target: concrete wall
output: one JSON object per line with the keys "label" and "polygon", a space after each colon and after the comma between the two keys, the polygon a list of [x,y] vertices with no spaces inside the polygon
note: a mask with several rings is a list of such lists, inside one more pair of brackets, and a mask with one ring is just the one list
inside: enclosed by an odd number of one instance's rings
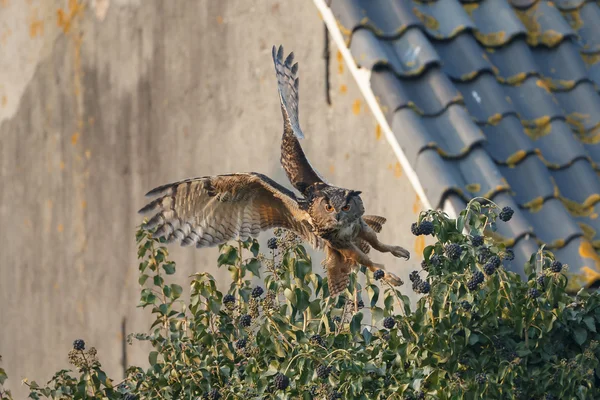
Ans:
{"label": "concrete wall", "polygon": [[[294,50],[300,65],[300,119],[307,138],[302,143],[313,165],[334,184],[362,190],[368,212],[388,217],[381,239],[403,245],[414,253],[410,263],[385,255],[374,256],[406,279],[411,266],[421,262],[416,252],[424,245],[411,236],[409,228],[421,206],[386,140],[380,133],[357,88],[331,43],[331,107],[325,101],[324,37],[323,24],[312,1],[97,0],[84,3],[73,0],[0,0],[0,299],[0,351],[15,394],[24,397],[19,382],[24,376],[44,383],[56,369],[68,367],[66,355],[74,339],[81,338],[99,350],[100,360],[112,375],[122,376],[121,322],[125,317],[127,332],[146,330],[149,314],[135,307],[139,299],[134,231],[141,218],[135,213],[144,203],[143,193],[155,186],[185,177],[241,171],[260,171],[283,183],[285,176],[278,162],[282,123],[270,51],[272,45],[282,43],[287,51]],[[217,249],[201,250],[173,247],[171,254],[180,267],[176,279],[185,284],[188,274],[208,268],[227,285],[228,274],[215,268]],[[128,347],[129,363],[145,364],[147,350],[138,345]]]}

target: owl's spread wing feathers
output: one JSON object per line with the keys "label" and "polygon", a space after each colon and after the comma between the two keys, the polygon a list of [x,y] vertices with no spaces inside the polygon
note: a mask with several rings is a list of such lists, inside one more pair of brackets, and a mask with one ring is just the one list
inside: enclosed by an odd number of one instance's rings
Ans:
{"label": "owl's spread wing feathers", "polygon": [[279,227],[293,231],[315,248],[322,248],[322,240],[312,233],[308,214],[301,209],[293,193],[262,174],[252,173],[238,173],[232,174],[192,178],[159,187],[148,192],[147,196],[160,196],[138,211],[142,214],[156,212],[145,226],[149,229],[157,227],[154,237],[165,237],[168,242],[181,241],[181,246],[211,247],[236,238],[243,240],[257,236],[259,232],[272,228]]}
{"label": "owl's spread wing feathers", "polygon": [[298,111],[298,92],[299,80],[297,77],[298,63],[293,64],[294,56],[293,51],[283,60],[283,48],[281,45],[277,50],[273,45],[272,53],[278,84],[278,89],[282,113],[284,121],[284,130],[281,149],[281,163],[290,181],[295,188],[304,194],[307,187],[315,183],[322,182],[326,182],[324,180],[310,164],[301,147],[298,138],[303,138],[304,136],[299,124]]}
{"label": "owl's spread wing feathers", "polygon": [[383,224],[385,224],[386,220],[386,218],[384,217],[372,215],[364,215],[362,218],[368,226],[372,228],[376,233],[380,233],[382,229]]}

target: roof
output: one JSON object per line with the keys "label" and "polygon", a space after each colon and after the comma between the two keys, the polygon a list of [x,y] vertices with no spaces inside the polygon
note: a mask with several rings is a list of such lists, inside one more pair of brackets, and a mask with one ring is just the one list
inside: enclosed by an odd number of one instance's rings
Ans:
{"label": "roof", "polygon": [[595,1],[573,0],[514,0],[510,1],[490,0],[472,1],[442,0],[422,2],[407,0],[331,0],[330,7],[353,59],[359,68],[370,71],[369,84],[387,123],[419,181],[430,204],[439,209],[449,205],[461,211],[472,197],[484,196],[503,206],[511,206],[516,211],[510,223],[498,225],[498,234],[515,251],[517,272],[543,242],[580,278],[575,284],[586,286],[600,279],[600,98],[600,7]]}

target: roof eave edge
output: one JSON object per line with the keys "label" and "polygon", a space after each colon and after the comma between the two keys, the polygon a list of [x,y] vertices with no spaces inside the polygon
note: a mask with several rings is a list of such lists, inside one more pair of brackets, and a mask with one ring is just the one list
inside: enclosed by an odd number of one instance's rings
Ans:
{"label": "roof eave edge", "polygon": [[[321,15],[331,35],[343,57],[348,68],[352,74],[373,114],[385,135],[403,169],[425,208],[432,209],[431,204],[425,193],[418,177],[392,131],[375,97],[370,85],[370,79],[371,71],[357,66],[349,50],[346,46],[341,32],[338,26],[335,18],[331,10],[326,4],[326,0],[313,0]],[[449,202],[445,202],[444,209],[450,216],[455,209],[450,206]]]}

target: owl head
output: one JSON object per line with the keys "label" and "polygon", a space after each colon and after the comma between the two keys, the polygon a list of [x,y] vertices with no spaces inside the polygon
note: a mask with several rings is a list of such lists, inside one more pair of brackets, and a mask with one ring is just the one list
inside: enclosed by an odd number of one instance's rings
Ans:
{"label": "owl head", "polygon": [[362,200],[360,196],[361,192],[359,191],[324,185],[314,191],[312,198],[312,202],[310,212],[311,216],[315,222],[322,226],[326,225],[331,227],[335,225],[343,225],[358,220],[364,213],[364,208]]}

